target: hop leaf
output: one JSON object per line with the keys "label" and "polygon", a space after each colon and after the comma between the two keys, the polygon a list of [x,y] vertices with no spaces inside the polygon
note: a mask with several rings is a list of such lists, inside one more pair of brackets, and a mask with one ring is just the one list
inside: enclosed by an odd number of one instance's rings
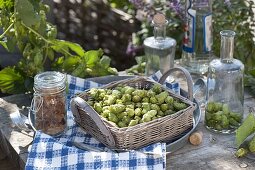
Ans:
{"label": "hop leaf", "polygon": [[236,134],[236,144],[238,148],[244,140],[251,134],[255,132],[255,115],[254,117],[253,113],[250,113],[246,118],[240,127],[237,129]]}
{"label": "hop leaf", "polygon": [[25,25],[30,26],[34,25],[40,21],[40,17],[38,13],[39,12],[36,12],[34,7],[33,4],[31,4],[29,0],[17,0],[15,6],[18,14],[17,16],[22,20]]}
{"label": "hop leaf", "polygon": [[9,67],[7,67],[0,71],[0,90],[1,88],[2,92],[9,93],[20,93],[25,91],[24,83],[25,81],[23,77],[18,71],[13,68]]}

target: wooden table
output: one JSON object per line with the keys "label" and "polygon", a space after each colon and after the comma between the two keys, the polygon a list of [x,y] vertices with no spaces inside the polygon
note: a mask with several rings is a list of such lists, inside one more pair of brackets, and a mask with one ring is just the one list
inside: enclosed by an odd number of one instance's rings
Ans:
{"label": "wooden table", "polygon": [[[255,170],[255,161],[244,158],[236,158],[234,155],[235,149],[234,142],[235,138],[234,134],[230,135],[224,135],[216,134],[212,133],[205,129],[203,122],[203,115],[202,118],[197,129],[203,131],[203,141],[201,145],[197,146],[193,146],[190,144],[185,145],[184,147],[173,153],[167,155],[167,169],[174,169],[197,170],[201,169],[222,170],[236,170],[240,169]],[[22,113],[26,114],[27,110],[25,106],[30,106],[31,96],[27,95],[13,95],[6,97],[0,98],[0,125],[1,129],[0,138],[0,159],[6,155],[10,157],[14,160],[13,163],[17,164],[16,167],[24,168],[28,153],[27,148],[31,143],[33,139],[33,133],[29,133],[22,131],[15,127],[13,127],[9,114],[13,111],[13,108],[18,106]],[[255,107],[255,99],[248,94],[248,90],[246,88],[245,97],[245,116],[247,115],[249,107]]]}

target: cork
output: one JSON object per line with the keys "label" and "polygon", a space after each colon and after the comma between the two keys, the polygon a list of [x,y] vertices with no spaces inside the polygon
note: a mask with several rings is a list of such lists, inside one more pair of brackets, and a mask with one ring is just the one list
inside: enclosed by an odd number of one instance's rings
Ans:
{"label": "cork", "polygon": [[164,20],[166,20],[165,15],[158,13],[155,15],[154,14],[153,21],[155,24],[165,24],[166,21]]}
{"label": "cork", "polygon": [[203,133],[200,131],[195,131],[197,132],[193,132],[189,137],[189,140],[191,144],[196,146],[201,144],[202,142]]}

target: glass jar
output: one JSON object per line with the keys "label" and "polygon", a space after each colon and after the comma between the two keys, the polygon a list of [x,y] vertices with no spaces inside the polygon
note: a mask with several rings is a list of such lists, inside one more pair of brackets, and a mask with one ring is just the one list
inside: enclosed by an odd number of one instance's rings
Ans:
{"label": "glass jar", "polygon": [[67,124],[66,117],[66,105],[65,107],[66,99],[66,76],[59,72],[49,71],[38,74],[34,77],[34,96],[32,106],[34,114],[35,119],[34,124],[36,130],[40,130],[45,133],[53,136],[61,134],[65,129]]}
{"label": "glass jar", "polygon": [[242,121],[243,117],[244,91],[244,83],[243,79],[244,75],[244,66],[241,61],[233,58],[234,46],[234,42],[235,32],[230,30],[225,30],[220,32],[221,38],[221,44],[220,59],[215,59],[210,62],[208,70],[207,85],[207,101],[205,115],[205,126],[209,129],[217,132],[224,133],[231,133],[235,131],[240,125]]}

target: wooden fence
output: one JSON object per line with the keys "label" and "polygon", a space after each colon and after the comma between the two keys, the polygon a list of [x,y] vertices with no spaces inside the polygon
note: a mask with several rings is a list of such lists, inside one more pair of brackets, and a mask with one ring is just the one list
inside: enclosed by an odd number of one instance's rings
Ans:
{"label": "wooden fence", "polygon": [[128,40],[131,38],[132,32],[134,32],[138,29],[138,25],[134,20],[131,15],[128,14],[116,9],[112,9],[105,1],[101,0],[55,0],[52,5],[53,7],[53,11],[54,21],[57,26],[58,30],[58,34],[59,38],[67,40],[78,43],[88,50],[101,48],[104,50],[105,54],[111,57],[113,66],[121,70],[129,67],[134,64],[134,59],[131,57],[126,55],[126,49],[128,44]]}

